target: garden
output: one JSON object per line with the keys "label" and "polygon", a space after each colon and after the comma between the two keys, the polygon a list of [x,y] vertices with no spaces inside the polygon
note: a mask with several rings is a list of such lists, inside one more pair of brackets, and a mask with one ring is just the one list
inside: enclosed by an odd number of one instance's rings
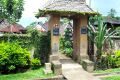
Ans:
{"label": "garden", "polygon": [[[88,31],[88,35],[89,39],[93,44],[94,42],[94,44],[96,51],[94,54],[94,56],[91,60],[95,63],[94,65],[95,69],[94,70],[93,75],[99,77],[103,80],[120,80],[120,76],[119,78],[120,72],[120,51],[118,48],[116,51],[115,47],[115,43],[114,41],[116,37],[116,40],[119,40],[119,36],[120,34],[119,30],[119,26],[116,27],[113,25],[109,28],[108,29],[109,25],[103,21],[108,18],[114,20],[119,20],[118,17],[115,17],[115,13],[114,11],[116,10],[112,9],[111,8],[110,14],[109,12],[108,16],[102,16],[100,15],[92,17],[89,18]],[[61,36],[60,41],[60,49],[61,53],[66,54],[64,55],[68,56],[72,58],[73,50],[73,42],[71,38],[72,38],[71,33],[72,35],[72,30],[70,29],[66,29],[65,32],[64,36]],[[97,25],[94,24],[97,23]]]}
{"label": "garden", "polygon": [[[44,64],[46,61],[47,63],[49,58],[48,57],[50,53],[50,33],[41,33],[37,30],[27,30],[26,34],[21,34],[13,33],[11,29],[11,32],[7,33],[5,33],[1,36],[0,37],[0,80],[20,80],[40,78],[49,77],[54,75],[53,73],[45,75],[43,71],[44,67]],[[19,22],[20,18],[22,17],[22,13],[24,9],[24,0],[0,0],[0,25],[5,19],[9,24],[7,25],[11,26],[11,25],[16,23]],[[32,52],[30,51],[34,51],[33,54],[31,54]]]}
{"label": "garden", "polygon": [[[45,75],[43,71],[44,64],[46,61],[47,63],[49,58],[48,58],[50,50],[50,39],[49,34],[45,33],[41,33],[36,30],[33,30],[33,31],[29,33],[24,35],[14,34],[5,34],[5,35],[0,37],[0,76],[1,74],[0,79],[11,80],[15,80],[19,78],[22,80],[24,79],[33,78],[42,78],[48,76],[48,77],[55,74],[50,73],[52,74]],[[34,55],[31,55],[30,50],[33,49],[34,46]],[[9,74],[11,75],[6,75]],[[23,75],[25,76],[22,76]],[[17,78],[14,78],[15,77]]]}
{"label": "garden", "polygon": [[[49,74],[45,74],[44,71],[45,63],[49,61],[49,57],[51,53],[51,34],[48,30],[48,32],[41,32],[35,29],[28,29],[26,33],[27,34],[16,34],[11,31],[10,33],[5,33],[1,36],[0,37],[0,80],[21,80],[36,79],[50,77],[57,75],[53,73],[53,72]],[[113,39],[115,37],[119,38],[120,34],[120,30],[119,26],[115,27],[114,25],[109,25],[112,27],[108,29],[108,25],[103,21],[108,18],[114,20],[120,20],[120,18],[119,17],[115,17],[115,11],[116,10],[112,9],[111,10],[108,15],[109,16],[103,16],[99,14],[89,18],[88,27],[87,26],[88,31],[87,32],[90,42],[92,42],[96,49],[95,53],[93,55],[92,60],[94,63],[94,71],[92,74],[102,79],[103,80],[120,80],[120,50],[115,50],[115,47]],[[24,4],[24,0],[0,0],[0,17],[1,21],[5,19],[9,22],[9,26],[12,24],[17,23],[20,19],[22,15],[22,11],[24,10],[23,6]],[[71,58],[73,57],[73,42],[72,35],[73,30],[68,28],[69,29],[65,29],[64,34],[64,35],[60,37],[60,43],[59,47],[60,52],[67,56]],[[67,22],[70,23],[69,19]],[[67,21],[63,21],[63,23],[65,22]]]}
{"label": "garden", "polygon": [[[96,16],[91,18],[90,17],[88,28],[88,34],[90,39],[95,45],[96,49],[94,61],[95,65],[93,66],[95,66],[95,70],[93,74],[96,76],[100,77],[103,80],[120,80],[119,74],[120,70],[119,71],[120,65],[120,51],[118,48],[116,51],[115,46],[114,39],[113,37],[119,37],[119,27],[115,27],[113,24],[111,28],[108,28],[108,25],[104,22],[104,18],[106,17],[100,16]],[[112,19],[116,19],[115,15],[114,15],[115,13],[111,11],[111,15],[110,13],[107,17],[111,18]],[[97,22],[97,27],[93,26],[94,21],[95,22]],[[116,38],[118,39],[120,38]]]}

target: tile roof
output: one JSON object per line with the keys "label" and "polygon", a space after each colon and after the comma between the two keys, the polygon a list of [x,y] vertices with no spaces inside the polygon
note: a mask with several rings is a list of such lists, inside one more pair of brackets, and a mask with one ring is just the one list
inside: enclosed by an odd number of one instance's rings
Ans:
{"label": "tile roof", "polygon": [[19,33],[22,31],[20,30],[25,30],[25,28],[19,24],[12,24],[14,25],[3,27],[5,28],[0,29],[0,32],[8,32]]}
{"label": "tile roof", "polygon": [[9,24],[7,20],[5,19],[0,19],[0,29],[5,28],[7,26],[9,26]]}

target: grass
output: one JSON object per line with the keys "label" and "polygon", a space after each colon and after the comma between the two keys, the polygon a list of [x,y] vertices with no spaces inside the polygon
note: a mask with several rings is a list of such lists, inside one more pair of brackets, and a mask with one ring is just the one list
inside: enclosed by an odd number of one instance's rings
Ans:
{"label": "grass", "polygon": [[106,77],[101,80],[120,80],[120,76],[109,76],[111,77]]}
{"label": "grass", "polygon": [[97,70],[93,72],[96,74],[99,74],[110,73],[120,72],[120,68],[116,68],[114,69],[101,70]]}
{"label": "grass", "polygon": [[38,78],[42,78],[51,77],[55,75],[53,74],[49,74],[45,75],[43,71],[43,68],[40,68],[36,70],[30,70],[24,73],[11,74],[7,75],[0,75],[0,80],[30,80]]}

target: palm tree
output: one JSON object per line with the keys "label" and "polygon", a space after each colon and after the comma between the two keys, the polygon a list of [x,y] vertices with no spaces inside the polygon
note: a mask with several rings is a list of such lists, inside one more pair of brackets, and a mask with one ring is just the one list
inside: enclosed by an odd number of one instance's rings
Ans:
{"label": "palm tree", "polygon": [[117,13],[115,9],[111,9],[109,13],[108,11],[108,17],[113,18],[115,18],[116,13]]}

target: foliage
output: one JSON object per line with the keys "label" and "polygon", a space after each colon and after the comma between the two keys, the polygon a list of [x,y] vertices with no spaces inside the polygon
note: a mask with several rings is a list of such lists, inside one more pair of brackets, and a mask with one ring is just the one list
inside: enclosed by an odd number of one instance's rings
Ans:
{"label": "foliage", "polygon": [[64,53],[65,53],[65,49],[64,51],[65,45],[65,40],[61,35],[60,39],[60,43],[59,47],[61,52]]}
{"label": "foliage", "polygon": [[111,47],[112,49],[112,42],[110,36],[115,34],[115,31],[111,32],[109,32],[109,28],[107,31],[106,24],[103,23],[102,17],[98,16],[97,18],[98,26],[96,28],[92,26],[90,22],[89,23],[88,30],[88,34],[91,39],[94,43],[97,48],[96,56],[95,63],[96,61],[96,66],[101,67],[102,63],[101,65],[101,59],[103,48],[103,44],[104,46],[105,42],[109,42],[108,43]]}
{"label": "foliage", "polygon": [[108,76],[110,77],[106,77],[101,80],[120,80],[120,76]]}
{"label": "foliage", "polygon": [[118,20],[120,20],[120,17],[115,15],[117,14],[117,13],[115,9],[111,8],[113,9],[109,9],[111,10],[109,11],[107,16],[104,16],[105,19]]}
{"label": "foliage", "polygon": [[4,0],[0,0],[0,15],[1,13],[0,18],[3,19],[1,18],[6,18],[6,14],[4,13],[6,13]]}
{"label": "foliage", "polygon": [[101,60],[101,64],[102,64],[100,69],[104,69],[102,70],[106,69],[115,68],[117,67],[115,61],[115,56],[110,54],[108,55],[102,55]]}
{"label": "foliage", "polygon": [[120,27],[117,27],[115,30],[118,32],[114,35],[116,36],[120,36]]}
{"label": "foliage", "polygon": [[69,24],[70,20],[66,18],[62,18],[60,22],[62,23],[60,24]]}
{"label": "foliage", "polygon": [[43,71],[44,68],[42,66],[41,68],[34,70],[29,70],[23,73],[19,73],[6,75],[1,75],[0,73],[0,80],[29,80],[33,79],[33,80],[37,78],[46,78],[55,76],[55,74],[53,74],[45,75]]}
{"label": "foliage", "polygon": [[102,68],[103,69],[115,68],[119,68],[120,66],[120,50],[116,50],[118,51],[115,51],[114,55],[109,54],[107,55],[102,56],[101,60]]}
{"label": "foliage", "polygon": [[107,63],[108,67],[109,68],[116,68],[115,57],[115,56],[110,54],[110,55],[107,56],[108,64]]}
{"label": "foliage", "polygon": [[115,18],[116,13],[117,13],[115,9],[111,9],[108,15],[108,17],[113,18]]}
{"label": "foliage", "polygon": [[117,15],[116,20],[120,20],[120,17],[118,16]]}
{"label": "foliage", "polygon": [[64,38],[61,37],[60,40],[60,50],[68,56],[71,57],[73,52],[73,47],[72,42],[71,38],[72,40],[72,30],[70,29],[66,29],[65,32]]}
{"label": "foliage", "polygon": [[22,48],[16,43],[6,43],[2,42],[4,43],[0,43],[0,73],[7,73],[20,71],[24,69],[28,69],[30,66],[30,54],[27,50]]}
{"label": "foliage", "polygon": [[24,6],[24,0],[0,0],[0,5],[1,9],[0,7],[0,13],[3,15],[0,15],[0,18],[5,19],[6,19],[10,22],[8,23],[13,23],[18,22],[22,15],[22,11],[24,10],[23,4]]}
{"label": "foliage", "polygon": [[41,60],[41,64],[43,64],[48,61],[50,50],[50,33],[49,32],[47,33],[40,33],[39,31],[35,30],[34,29],[31,33],[31,41],[32,43],[35,48],[34,58],[42,59]]}
{"label": "foliage", "polygon": [[41,64],[39,59],[36,58],[31,60],[31,65],[32,69],[36,69],[40,67]]}
{"label": "foliage", "polygon": [[31,34],[22,35],[18,34],[19,35],[13,34],[6,34],[2,36],[0,36],[0,43],[4,41],[4,42],[8,42],[12,43],[13,42],[17,42],[22,48],[26,48],[27,50],[31,50],[34,46],[35,50],[34,58],[35,56],[35,58],[39,58],[40,59],[42,64],[48,61],[48,57],[50,52],[50,33],[49,32],[47,33],[40,33],[40,32],[36,30],[33,30],[30,32]]}
{"label": "foliage", "polygon": [[65,51],[66,55],[72,57],[73,49],[74,48],[66,48]]}
{"label": "foliage", "polygon": [[4,41],[5,42],[9,42],[7,41],[11,42],[9,43],[16,42],[23,48],[31,49],[32,45],[31,46],[30,35],[26,35],[28,34],[25,35],[21,34],[23,35],[19,34],[6,34],[2,36],[0,36],[0,43]]}
{"label": "foliage", "polygon": [[120,67],[120,50],[117,50],[115,53],[115,62],[117,67]]}
{"label": "foliage", "polygon": [[104,74],[111,73],[115,73],[120,72],[120,68],[113,68],[115,69],[111,68],[113,69],[100,70],[96,70],[95,69],[94,74]]}
{"label": "foliage", "polygon": [[25,28],[29,29],[33,29],[36,25],[36,22],[33,22]]}

